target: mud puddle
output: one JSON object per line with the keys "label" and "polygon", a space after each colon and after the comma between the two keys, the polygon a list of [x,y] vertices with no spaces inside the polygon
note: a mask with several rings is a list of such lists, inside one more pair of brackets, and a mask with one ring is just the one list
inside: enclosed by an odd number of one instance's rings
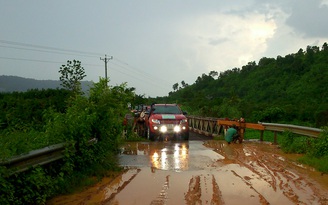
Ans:
{"label": "mud puddle", "polygon": [[322,175],[314,170],[298,164],[293,159],[296,155],[285,155],[274,145],[250,142],[228,145],[222,141],[191,141],[187,142],[143,142],[129,143],[122,147],[119,159],[121,165],[127,170],[118,177],[112,179],[106,178],[99,183],[85,191],[74,195],[57,197],[51,200],[46,204],[101,204],[110,205],[147,204],[241,204],[285,204],[328,204],[328,175]]}

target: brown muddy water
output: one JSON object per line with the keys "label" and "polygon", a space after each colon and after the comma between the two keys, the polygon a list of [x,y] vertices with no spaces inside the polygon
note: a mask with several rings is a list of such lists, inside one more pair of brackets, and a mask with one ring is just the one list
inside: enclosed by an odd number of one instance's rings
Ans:
{"label": "brown muddy water", "polygon": [[65,205],[101,204],[106,205],[158,205],[207,204],[211,205],[220,204],[235,205],[233,204],[254,205],[281,204],[285,205],[292,204],[317,204],[324,205],[328,204],[328,175],[323,175],[310,168],[295,162],[299,155],[287,155],[282,153],[276,145],[256,142],[245,142],[241,144],[233,144],[229,145],[223,141],[209,141],[136,142],[128,143],[121,149],[121,153],[118,157],[121,165],[126,168],[124,173],[115,178],[105,178],[100,182],[80,193],[56,197],[46,203],[50,205],[58,204]]}

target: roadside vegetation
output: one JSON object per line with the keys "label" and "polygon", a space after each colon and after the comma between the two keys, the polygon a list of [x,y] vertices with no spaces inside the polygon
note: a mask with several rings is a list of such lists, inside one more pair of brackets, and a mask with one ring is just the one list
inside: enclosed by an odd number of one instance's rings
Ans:
{"label": "roadside vegetation", "polygon": [[[301,49],[296,53],[274,58],[262,58],[258,63],[250,62],[241,68],[235,68],[220,73],[213,71],[198,77],[194,84],[189,85],[184,81],[173,85],[173,91],[166,97],[146,98],[142,95],[136,95],[133,88],[128,88],[126,84],[112,87],[107,85],[108,79],[101,79],[90,87],[88,95],[82,92],[80,82],[85,76],[84,70],[79,61],[73,60],[60,67],[61,78],[63,89],[31,90],[24,92],[0,93],[0,161],[4,161],[12,157],[54,144],[65,142],[67,146],[64,159],[45,166],[39,166],[22,173],[11,174],[4,166],[0,166],[0,204],[44,204],[46,200],[53,196],[63,193],[69,193],[82,182],[88,184],[93,183],[103,176],[108,175],[108,170],[119,170],[114,156],[118,153],[119,144],[125,139],[132,141],[141,140],[128,127],[126,135],[122,137],[124,115],[128,113],[128,102],[132,105],[158,103],[178,103],[189,115],[235,119],[242,117],[248,122],[262,122],[283,123],[320,128],[324,130],[318,139],[301,136],[286,132],[278,135],[278,144],[285,153],[299,153],[304,155],[299,161],[314,167],[324,173],[328,173],[328,83],[328,46],[326,42],[321,49],[316,46],[308,46],[305,51]],[[260,138],[259,131],[247,130],[245,138]],[[263,140],[273,142],[273,132],[265,132]],[[89,143],[92,138],[97,143]],[[86,180],[90,176],[96,176],[90,180]]]}
{"label": "roadside vegetation", "polygon": [[[0,118],[1,129],[0,134],[0,161],[6,161],[11,157],[26,153],[30,151],[59,143],[65,142],[67,146],[64,159],[57,161],[48,165],[36,167],[24,172],[12,174],[12,170],[7,170],[5,166],[0,166],[0,204],[44,204],[50,197],[64,193],[69,193],[77,187],[92,183],[114,171],[119,171],[115,156],[122,141],[123,121],[124,115],[128,112],[127,103],[132,101],[134,96],[133,89],[127,88],[126,84],[110,87],[107,79],[101,79],[91,87],[88,96],[81,92],[79,81],[84,77],[83,69],[78,61],[68,61],[66,70],[63,70],[63,80],[67,80],[66,89],[48,90],[32,90],[22,93],[0,93],[0,102],[1,111]],[[88,176],[96,176],[91,180],[84,180],[91,178]],[[76,82],[70,78],[78,79]],[[78,74],[81,78],[75,78]],[[74,70],[80,72],[70,72]]]}

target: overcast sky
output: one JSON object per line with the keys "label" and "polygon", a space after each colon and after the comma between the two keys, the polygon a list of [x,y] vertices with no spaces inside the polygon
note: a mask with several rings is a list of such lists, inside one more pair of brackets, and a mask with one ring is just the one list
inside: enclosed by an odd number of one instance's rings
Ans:
{"label": "overcast sky", "polygon": [[127,81],[128,87],[136,87],[136,94],[143,94],[147,97],[166,96],[172,89],[173,84],[183,81],[192,85],[203,73],[207,74],[213,70],[219,73],[235,67],[239,68],[251,61],[257,62],[263,57],[278,57],[297,52],[301,47],[305,50],[308,45],[322,47],[323,43],[328,41],[328,0],[236,0],[232,1],[216,0],[74,0],[28,0],[0,0],[0,75],[10,75],[43,80],[59,80],[59,67],[68,60],[80,60],[87,76],[84,80],[98,81],[100,77],[105,77],[105,63],[100,58],[104,58],[105,54],[114,58],[108,62],[108,74],[111,85],[117,85]]}

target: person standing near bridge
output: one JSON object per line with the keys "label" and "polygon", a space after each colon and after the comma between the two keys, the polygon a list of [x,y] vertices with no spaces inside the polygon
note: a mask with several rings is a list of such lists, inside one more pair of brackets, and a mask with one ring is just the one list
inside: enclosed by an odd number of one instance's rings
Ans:
{"label": "person standing near bridge", "polygon": [[228,143],[229,145],[231,142],[235,142],[239,137],[238,130],[237,132],[236,125],[233,124],[232,127],[228,128],[226,133],[225,135],[225,139]]}

